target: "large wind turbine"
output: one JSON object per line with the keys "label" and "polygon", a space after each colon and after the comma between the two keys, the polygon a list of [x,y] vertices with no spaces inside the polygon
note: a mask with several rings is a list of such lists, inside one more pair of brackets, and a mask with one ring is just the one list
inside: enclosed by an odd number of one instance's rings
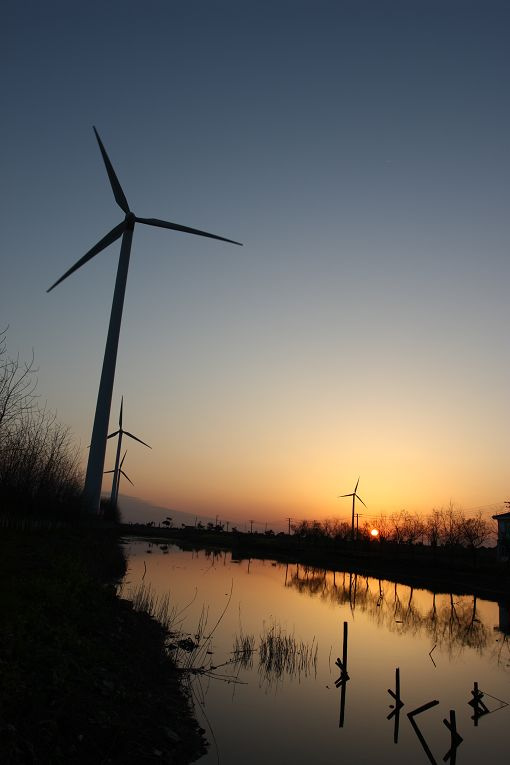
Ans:
{"label": "large wind turbine", "polygon": [[110,473],[114,473],[114,480],[116,483],[116,492],[114,497],[112,492],[112,499],[115,507],[117,506],[119,489],[120,483],[120,476],[121,474],[134,486],[133,482],[131,480],[123,470],[122,468],[125,458],[127,454],[127,450],[126,450],[120,463],[120,465],[113,470],[104,471],[105,474]]}
{"label": "large wind turbine", "polygon": [[357,493],[357,490],[360,478],[358,477],[355,488],[353,492],[345,495],[340,495],[336,498],[351,497],[352,495],[352,510],[351,533],[351,540],[354,541],[354,528],[355,506],[355,502],[357,498],[366,508],[366,505]]}
{"label": "large wind turbine", "polygon": [[114,471],[104,471],[107,472],[113,472],[113,476],[111,496],[111,503],[116,507],[118,495],[118,486],[120,474],[119,471],[119,466],[122,442],[123,435],[125,435],[152,449],[152,447],[131,433],[123,429],[123,398],[122,396],[119,418],[119,429],[107,436],[107,440],[116,436],[118,436],[118,441],[117,445],[115,466]]}
{"label": "large wind turbine", "polygon": [[240,245],[241,243],[197,229],[153,218],[142,218],[135,215],[131,210],[103,144],[95,127],[95,133],[110,182],[115,200],[125,215],[124,220],[116,226],[107,234],[52,285],[47,291],[51,290],[104,249],[122,236],[122,240],[113,299],[95,414],[84,488],[84,500],[91,512],[99,512],[101,487],[105,456],[107,435],[123,306],[129,263],[132,240],[135,223],[141,223],[205,237]]}

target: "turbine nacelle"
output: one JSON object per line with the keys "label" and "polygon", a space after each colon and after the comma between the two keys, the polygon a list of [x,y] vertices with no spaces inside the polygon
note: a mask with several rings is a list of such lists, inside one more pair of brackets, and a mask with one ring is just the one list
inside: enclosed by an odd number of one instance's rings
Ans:
{"label": "turbine nacelle", "polygon": [[352,497],[358,499],[366,508],[366,505],[361,498],[357,493],[357,489],[359,484],[360,478],[359,476],[353,492],[343,495],[338,495],[337,498],[339,498]]}

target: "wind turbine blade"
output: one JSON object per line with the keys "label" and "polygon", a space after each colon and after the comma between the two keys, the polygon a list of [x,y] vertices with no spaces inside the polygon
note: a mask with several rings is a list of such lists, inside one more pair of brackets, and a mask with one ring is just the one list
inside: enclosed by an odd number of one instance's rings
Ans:
{"label": "wind turbine blade", "polygon": [[340,498],[353,496],[353,495],[351,492],[350,494],[342,495],[338,495],[337,498]]}
{"label": "wind turbine blade", "polygon": [[127,431],[123,431],[124,434],[130,437],[135,440],[151,449],[153,448],[140,439],[129,432]]}
{"label": "wind turbine blade", "polygon": [[116,471],[112,470],[108,470],[103,472],[106,474],[109,473],[113,473]]}
{"label": "wind turbine blade", "polygon": [[360,478],[359,476],[357,482],[353,493],[356,494]]}
{"label": "wind turbine blade", "polygon": [[115,199],[120,208],[126,213],[130,212],[129,206],[125,196],[104,146],[95,127],[93,127],[105,165]]}
{"label": "wind turbine blade", "polygon": [[48,293],[69,276],[77,270],[105,248],[114,242],[123,234],[125,227],[124,221],[113,229],[94,246],[47,290]]}
{"label": "wind turbine blade", "polygon": [[119,472],[128,480],[130,484],[134,486],[133,482],[131,480],[127,475],[121,468]]}
{"label": "wind turbine blade", "polygon": [[120,433],[120,430],[118,430],[113,433],[107,436],[107,440],[116,436]]}
{"label": "wind turbine blade", "polygon": [[160,227],[201,236],[218,240],[242,246],[242,243],[232,240],[200,230],[153,218],[143,218],[135,217],[135,221],[141,223],[153,226]]}
{"label": "wind turbine blade", "polygon": [[127,449],[124,454],[120,463],[119,470],[121,470],[123,464],[126,456],[127,454]]}
{"label": "wind turbine blade", "polygon": [[123,406],[123,395],[121,398],[121,403],[119,419],[119,430],[122,430],[122,424]]}
{"label": "wind turbine blade", "polygon": [[363,501],[359,496],[359,495],[355,494],[357,495],[355,495],[358,500],[366,507],[367,507],[365,503]]}

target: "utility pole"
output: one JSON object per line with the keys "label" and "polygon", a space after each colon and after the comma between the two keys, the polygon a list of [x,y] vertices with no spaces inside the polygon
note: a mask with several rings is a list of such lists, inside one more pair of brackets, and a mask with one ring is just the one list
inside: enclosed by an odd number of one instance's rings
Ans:
{"label": "utility pole", "polygon": [[256,521],[252,520],[249,520],[250,526],[250,534],[254,533],[253,532],[253,523]]}
{"label": "utility pole", "polygon": [[226,521],[226,530],[228,534],[229,531],[229,521]]}
{"label": "utility pole", "polygon": [[288,522],[288,534],[290,537],[291,531],[291,522],[292,518],[288,517],[290,518],[287,518]]}

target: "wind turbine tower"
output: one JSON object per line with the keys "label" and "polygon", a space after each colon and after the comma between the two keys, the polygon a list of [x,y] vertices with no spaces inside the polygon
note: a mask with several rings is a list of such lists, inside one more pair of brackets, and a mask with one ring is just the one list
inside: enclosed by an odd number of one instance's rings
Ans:
{"label": "wind turbine tower", "polygon": [[151,449],[153,448],[131,433],[123,429],[123,398],[122,396],[119,418],[119,429],[107,436],[107,440],[116,436],[118,436],[118,441],[117,445],[115,466],[114,471],[104,471],[107,472],[113,472],[113,476],[111,496],[111,502],[115,507],[117,504],[119,489],[119,479],[120,477],[119,466],[121,450],[123,436],[125,435],[142,444]]}
{"label": "wind turbine tower", "polygon": [[122,236],[122,240],[109,325],[98,394],[83,494],[86,506],[91,512],[99,512],[101,488],[104,466],[107,436],[123,307],[134,227],[138,223],[201,236],[239,245],[242,244],[211,233],[155,218],[142,218],[135,215],[131,210],[108,155],[95,127],[93,128],[107,172],[114,197],[124,214],[124,220],[112,229],[49,288],[48,292],[90,260],[97,254]]}
{"label": "wind turbine tower", "polygon": [[112,488],[112,501],[115,507],[117,506],[119,489],[120,481],[120,475],[122,475],[134,486],[133,482],[131,480],[122,468],[127,454],[127,450],[126,450],[120,462],[120,465],[113,470],[104,471],[105,474],[110,473],[114,473],[114,480],[116,488],[116,492],[114,497]]}
{"label": "wind turbine tower", "polygon": [[351,532],[351,541],[354,541],[355,535],[354,528],[355,506],[355,502],[357,498],[366,508],[366,505],[361,498],[357,493],[357,490],[360,478],[358,477],[355,488],[353,492],[345,495],[340,495],[336,498],[352,497],[352,509]]}

